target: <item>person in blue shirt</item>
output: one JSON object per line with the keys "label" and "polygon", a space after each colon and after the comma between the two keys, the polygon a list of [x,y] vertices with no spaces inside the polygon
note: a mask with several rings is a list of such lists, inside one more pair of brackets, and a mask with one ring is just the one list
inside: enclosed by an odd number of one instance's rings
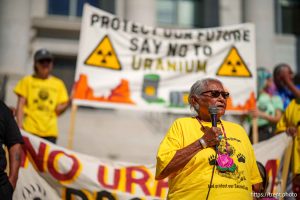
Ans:
{"label": "person in blue shirt", "polygon": [[284,105],[284,109],[285,109],[293,98],[300,98],[300,84],[296,85],[293,80],[294,74],[291,68],[288,64],[282,63],[283,64],[279,64],[274,68],[273,75],[274,81],[277,88],[278,94],[282,99]]}

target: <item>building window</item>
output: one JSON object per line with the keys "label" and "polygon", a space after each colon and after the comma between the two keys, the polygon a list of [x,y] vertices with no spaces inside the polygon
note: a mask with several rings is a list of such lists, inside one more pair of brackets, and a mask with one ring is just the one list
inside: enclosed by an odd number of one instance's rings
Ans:
{"label": "building window", "polygon": [[279,33],[283,33],[300,35],[300,26],[298,25],[300,20],[300,1],[298,0],[278,0],[276,6],[276,31]]}
{"label": "building window", "polygon": [[58,55],[54,55],[55,59],[54,61],[55,66],[52,71],[53,75],[63,80],[69,93],[71,92],[72,87],[74,83],[75,71],[76,61],[76,57],[66,57]]}
{"label": "building window", "polygon": [[48,14],[53,15],[75,16],[79,17],[82,16],[83,9],[84,3],[88,3],[93,6],[100,8],[107,11],[111,13],[115,13],[115,0],[58,0],[48,0]]}
{"label": "building window", "polygon": [[218,26],[219,24],[218,4],[218,0],[157,0],[157,21],[158,25],[163,26],[189,28],[197,27],[202,28],[207,27]]}

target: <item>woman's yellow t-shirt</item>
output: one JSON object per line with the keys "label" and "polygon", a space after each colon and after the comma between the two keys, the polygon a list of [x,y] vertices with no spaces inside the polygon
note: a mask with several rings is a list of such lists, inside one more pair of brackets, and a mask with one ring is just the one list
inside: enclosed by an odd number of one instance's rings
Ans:
{"label": "woman's yellow t-shirt", "polygon": [[[236,124],[226,121],[222,121],[225,130],[228,143],[232,152],[231,156],[238,169],[234,172],[220,172],[215,168],[211,189],[209,195],[209,199],[220,199],[224,200],[229,199],[252,199],[252,185],[257,183],[262,182],[256,162],[256,160],[252,146],[247,135],[242,127]],[[215,161],[216,151],[212,148],[207,148],[200,151],[187,163],[185,167],[169,177],[169,188],[168,199],[177,200],[186,200],[205,199],[208,191],[210,181],[212,176],[213,168]],[[203,136],[199,122],[194,118],[182,118],[175,121],[161,143],[157,155],[156,175],[160,174],[172,159],[176,152],[176,151],[185,147],[194,142]],[[211,127],[211,123],[203,122],[204,127],[205,126]],[[220,123],[217,125],[222,129]],[[219,146],[219,148],[225,148],[220,146]]]}

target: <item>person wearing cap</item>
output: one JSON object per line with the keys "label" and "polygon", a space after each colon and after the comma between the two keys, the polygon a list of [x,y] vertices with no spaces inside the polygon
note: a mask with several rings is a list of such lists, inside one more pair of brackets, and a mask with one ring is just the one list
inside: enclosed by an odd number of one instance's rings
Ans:
{"label": "person wearing cap", "polygon": [[[194,83],[190,90],[188,99],[191,106],[196,112],[196,117],[191,117],[179,118],[173,123],[160,145],[157,153],[156,172],[155,178],[158,180],[163,179],[168,177],[169,188],[167,200],[185,200],[220,199],[224,200],[239,199],[253,199],[252,190],[256,192],[260,191],[262,180],[257,166],[253,148],[245,131],[240,125],[220,119],[225,113],[227,102],[229,95],[225,90],[222,84],[218,79],[212,78],[205,78]],[[215,118],[211,117],[211,114],[215,114]]]}
{"label": "person wearing cap", "polygon": [[46,49],[39,49],[34,55],[34,74],[26,76],[19,81],[14,89],[14,91],[18,97],[16,116],[18,126],[28,132],[45,139],[56,144],[58,134],[57,121],[57,117],[65,111],[70,103],[67,91],[63,81],[58,78],[51,75],[53,64],[53,55]]}

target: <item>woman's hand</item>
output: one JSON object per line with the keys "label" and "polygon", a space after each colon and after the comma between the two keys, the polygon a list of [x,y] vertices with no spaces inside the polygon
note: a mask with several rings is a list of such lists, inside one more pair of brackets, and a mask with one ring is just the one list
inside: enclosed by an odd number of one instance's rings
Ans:
{"label": "woman's hand", "polygon": [[265,114],[265,113],[257,108],[251,111],[250,112],[249,114],[253,117],[262,117],[267,114]]}
{"label": "woman's hand", "polygon": [[286,133],[290,136],[295,137],[297,134],[297,128],[295,126],[291,126],[286,129]]}
{"label": "woman's hand", "polygon": [[207,127],[203,127],[201,130],[205,133],[204,134],[202,138],[204,140],[208,147],[213,147],[219,144],[220,140],[219,135],[223,136],[222,135],[222,132],[220,128],[216,127],[210,127],[212,128]]}

